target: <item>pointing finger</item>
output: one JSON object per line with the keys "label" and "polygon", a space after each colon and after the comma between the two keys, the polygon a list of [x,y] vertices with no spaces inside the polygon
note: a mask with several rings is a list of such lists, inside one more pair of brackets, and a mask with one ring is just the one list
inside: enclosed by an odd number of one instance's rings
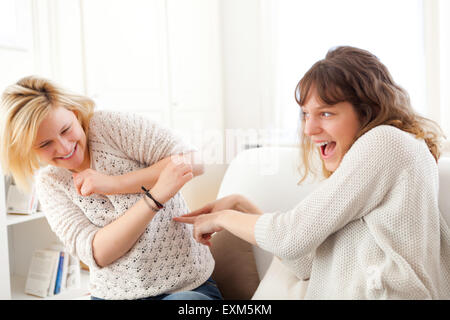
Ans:
{"label": "pointing finger", "polygon": [[177,222],[180,222],[190,224],[194,224],[196,219],[195,217],[187,217],[182,216],[178,217],[174,217],[173,220]]}

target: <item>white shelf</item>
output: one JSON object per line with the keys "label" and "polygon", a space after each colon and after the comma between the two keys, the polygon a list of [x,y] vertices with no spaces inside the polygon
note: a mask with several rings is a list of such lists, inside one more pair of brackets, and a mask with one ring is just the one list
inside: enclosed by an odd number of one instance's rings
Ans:
{"label": "white shelf", "polygon": [[11,214],[7,214],[7,225],[9,226],[21,223],[38,219],[44,218],[45,216],[43,212],[38,212],[33,214],[27,215]]}
{"label": "white shelf", "polygon": [[89,286],[89,272],[81,269],[81,287],[78,289],[74,289],[67,291],[61,293],[50,297],[43,298],[31,295],[24,293],[26,281],[26,277],[14,275],[11,278],[11,298],[14,300],[69,300],[78,299],[76,300],[90,299]]}

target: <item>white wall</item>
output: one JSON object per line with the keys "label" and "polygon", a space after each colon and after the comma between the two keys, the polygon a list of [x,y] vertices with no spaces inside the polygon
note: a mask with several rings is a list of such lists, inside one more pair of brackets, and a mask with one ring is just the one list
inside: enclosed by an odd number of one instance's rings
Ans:
{"label": "white wall", "polygon": [[[207,135],[197,134],[206,131],[218,132],[223,136],[224,123],[223,108],[223,86],[220,13],[220,0],[118,0],[114,1],[98,0],[17,0],[2,1],[1,9],[12,18],[2,20],[10,34],[3,31],[0,35],[0,68],[4,71],[0,79],[1,89],[26,75],[37,74],[51,79],[69,89],[93,97],[99,109],[109,109],[141,113],[170,127],[189,140],[196,136],[201,138],[192,141],[201,151],[208,147]],[[218,168],[214,163],[210,169],[209,165],[201,183],[211,186],[206,193],[197,191],[196,180],[187,186],[188,201],[197,205],[215,198],[224,168]]]}
{"label": "white wall", "polygon": [[260,65],[261,67],[260,52],[261,48],[260,41],[260,17],[259,13],[260,5],[260,0],[223,0],[221,2],[223,54],[224,78],[224,94],[225,128],[232,129],[260,128],[261,123]]}

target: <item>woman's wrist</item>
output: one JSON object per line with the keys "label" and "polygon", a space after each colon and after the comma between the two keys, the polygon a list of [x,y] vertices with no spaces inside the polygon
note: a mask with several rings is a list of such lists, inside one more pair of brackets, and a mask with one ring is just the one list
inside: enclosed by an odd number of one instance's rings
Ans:
{"label": "woman's wrist", "polygon": [[237,212],[234,210],[224,210],[217,214],[216,221],[217,226],[218,226],[223,229],[227,229],[229,223],[227,222],[231,219],[232,220],[233,219],[233,215]]}
{"label": "woman's wrist", "polygon": [[249,209],[248,202],[247,198],[239,194],[235,196],[235,204],[233,208],[235,210],[240,211],[245,213],[249,213]]}
{"label": "woman's wrist", "polygon": [[160,209],[155,202],[151,199],[149,199],[144,195],[143,199],[146,204],[148,207],[152,212],[157,213]]}
{"label": "woman's wrist", "polygon": [[239,194],[235,194],[234,196],[233,194],[233,205],[231,209],[233,210],[237,210],[241,211],[240,209],[244,208],[243,203],[245,203],[246,198]]}
{"label": "woman's wrist", "polygon": [[235,210],[246,213],[255,214],[259,215],[262,214],[262,211],[245,197],[241,195],[236,195],[236,197],[234,209]]}
{"label": "woman's wrist", "polygon": [[149,190],[151,194],[154,198],[156,200],[160,203],[163,204],[169,200],[169,199],[166,198],[166,196],[164,196],[164,193],[159,191],[158,187],[155,186],[155,187]]}
{"label": "woman's wrist", "polygon": [[227,230],[227,231],[244,240],[256,246],[256,242],[254,234],[254,230],[256,222],[259,218],[259,215],[245,213],[234,210],[224,210],[219,213],[217,217],[215,222],[217,227],[223,230]]}
{"label": "woman's wrist", "polygon": [[125,175],[119,175],[115,176],[111,176],[113,182],[112,184],[112,188],[113,194],[117,194],[124,193],[128,188],[128,179],[126,179]]}

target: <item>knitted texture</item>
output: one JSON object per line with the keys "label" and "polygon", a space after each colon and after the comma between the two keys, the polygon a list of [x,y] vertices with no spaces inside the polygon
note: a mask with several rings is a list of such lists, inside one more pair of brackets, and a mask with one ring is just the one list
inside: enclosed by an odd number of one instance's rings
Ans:
{"label": "knitted texture", "polygon": [[[90,267],[90,289],[93,296],[105,299],[135,299],[168,293],[194,289],[206,281],[212,273],[214,266],[214,261],[208,247],[197,243],[192,236],[192,226],[174,222],[171,218],[190,212],[184,199],[179,192],[156,214],[136,243],[126,254],[106,267],[100,268],[95,262],[92,252],[92,241],[96,232],[121,216],[143,196],[143,194],[129,194],[81,196],[77,194],[70,171],[62,168],[47,166],[39,171],[36,180],[38,196],[50,226],[71,254],[76,255]],[[173,154],[192,150],[169,130],[139,115],[104,111],[97,111],[90,122],[88,137],[88,142],[91,153],[91,168],[107,175],[120,175],[147,167],[160,160]]]}
{"label": "knitted texture", "polygon": [[293,209],[289,211],[264,214],[258,220],[255,227],[255,237],[259,246],[281,258],[284,264],[301,279],[309,279],[305,299],[450,299],[450,237],[449,228],[439,210],[438,203],[439,182],[437,165],[423,140],[416,139],[411,135],[391,126],[382,125],[371,130],[358,139],[344,156],[338,169]]}

